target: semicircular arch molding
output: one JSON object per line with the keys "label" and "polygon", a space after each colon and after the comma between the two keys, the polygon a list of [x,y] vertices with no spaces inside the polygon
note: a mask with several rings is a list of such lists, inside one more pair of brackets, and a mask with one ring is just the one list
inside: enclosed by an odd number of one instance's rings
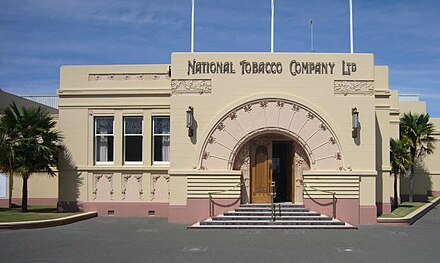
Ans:
{"label": "semicircular arch molding", "polygon": [[287,134],[303,147],[309,157],[312,170],[343,170],[343,163],[341,147],[338,140],[333,131],[326,121],[314,111],[303,105],[289,100],[283,99],[266,98],[253,100],[236,107],[223,116],[214,126],[206,138],[200,154],[200,169],[211,170],[232,170],[235,158],[241,146],[251,138],[259,134],[271,132]]}

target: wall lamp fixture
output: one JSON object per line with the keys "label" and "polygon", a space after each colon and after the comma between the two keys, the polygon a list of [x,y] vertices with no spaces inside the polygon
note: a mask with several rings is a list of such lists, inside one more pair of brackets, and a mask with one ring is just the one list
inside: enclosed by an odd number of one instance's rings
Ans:
{"label": "wall lamp fixture", "polygon": [[359,115],[359,113],[356,107],[352,108],[352,138],[357,138],[358,136],[358,132],[360,128]]}
{"label": "wall lamp fixture", "polygon": [[193,136],[194,128],[193,130],[194,118],[194,108],[191,106],[189,106],[186,112],[186,126],[188,129],[188,136],[191,137]]}

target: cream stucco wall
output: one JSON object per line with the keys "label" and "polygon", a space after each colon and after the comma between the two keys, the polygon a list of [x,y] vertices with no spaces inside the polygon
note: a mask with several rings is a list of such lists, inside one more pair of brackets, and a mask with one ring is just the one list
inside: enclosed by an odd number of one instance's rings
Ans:
{"label": "cream stucco wall", "polygon": [[[335,81],[374,81],[374,90],[388,96],[388,72],[386,67],[375,67],[373,54],[361,54],[351,55],[347,54],[257,53],[172,53],[172,82],[173,86],[171,100],[172,139],[171,154],[171,189],[185,189],[186,180],[182,176],[183,170],[190,174],[201,168],[202,157],[206,141],[220,120],[232,111],[252,101],[266,99],[281,99],[299,104],[316,114],[323,119],[335,135],[342,150],[342,169],[362,176],[361,185],[361,203],[372,205],[376,202],[374,187],[376,180],[376,161],[375,157],[376,145],[376,107],[374,93],[364,94],[359,90],[349,94],[335,94]],[[289,71],[289,64],[292,60],[322,62],[332,61],[336,63],[333,74],[316,74],[292,76]],[[195,60],[202,62],[232,62],[235,66],[236,74],[188,74],[188,64]],[[280,74],[242,74],[239,64],[242,60],[261,62],[281,62],[284,71]],[[188,138],[185,123],[185,113],[189,106],[194,107],[194,117],[197,125],[195,138]],[[360,135],[358,139],[352,139],[351,111],[354,107],[358,108],[361,125]],[[183,90],[182,85],[187,85],[193,81],[208,80],[211,84],[210,89],[202,92]],[[357,63],[357,71],[348,76],[342,74],[342,60]],[[184,204],[186,196],[182,191],[176,196],[172,191],[171,204]],[[340,166],[324,168],[330,171],[338,171]],[[389,104],[384,121],[389,123]],[[179,176],[173,176],[173,171],[179,171]]]}
{"label": "cream stucco wall", "polygon": [[439,163],[440,155],[440,118],[431,118],[431,122],[435,125],[436,129],[434,136],[436,139],[434,154],[428,155],[424,160],[426,167],[426,169],[429,174],[427,189],[431,191],[433,195],[438,196],[440,195],[440,161]]}
{"label": "cream stucco wall", "polygon": [[384,66],[375,66],[375,73],[377,76],[375,84],[376,94],[375,93],[376,103],[376,155],[376,165],[377,173],[376,190],[378,209],[380,213],[390,213],[391,211],[390,201],[393,194],[393,178],[390,173],[391,169],[390,164],[389,145],[389,141],[398,131],[398,127],[394,124],[396,113],[396,109],[393,103],[396,103],[396,94],[389,90],[388,86],[389,82],[388,67]]}
{"label": "cream stucco wall", "polygon": [[[58,176],[51,176],[47,174],[43,173],[34,173],[28,180],[28,199],[53,199],[52,202],[54,205],[58,196]],[[13,199],[22,199],[22,178],[15,175],[13,182]]]}
{"label": "cream stucco wall", "polygon": [[[371,158],[360,160],[357,156],[370,153],[374,148],[374,96],[335,96],[333,88],[335,79],[348,80],[374,80],[373,55],[363,54],[352,56],[345,54],[295,54],[245,53],[232,54],[224,53],[196,53],[195,55],[182,53],[173,53],[172,60],[173,69],[172,74],[173,80],[197,79],[212,79],[212,94],[203,94],[199,96],[176,95],[171,97],[172,107],[171,111],[173,127],[172,169],[191,169],[197,167],[202,141],[220,118],[230,110],[251,100],[258,98],[281,98],[302,103],[324,118],[331,126],[342,146],[344,151],[344,161],[354,169],[365,170],[375,170],[375,160]],[[194,58],[198,61],[234,61],[237,68],[240,60],[257,61],[280,61],[287,66],[292,58],[301,61],[335,61],[339,63],[343,60],[357,61],[358,71],[356,75],[351,77],[342,76],[340,66],[335,67],[335,75],[316,75],[292,77],[285,67],[283,75],[241,75],[240,73],[232,75],[215,75],[209,74],[188,76],[187,71],[188,61]],[[197,124],[197,143],[192,143],[186,134],[185,122],[185,113],[189,105],[195,107],[194,113]],[[351,111],[352,107],[358,107],[362,127],[361,134],[362,144],[358,146],[351,137]]]}
{"label": "cream stucco wall", "polygon": [[[60,128],[64,131],[65,143],[69,150],[69,156],[62,162],[60,181],[60,192],[59,199],[63,202],[82,202],[97,201],[104,190],[99,190],[97,185],[103,185],[111,199],[106,201],[127,201],[128,188],[138,191],[138,201],[148,201],[155,200],[153,186],[157,184],[162,184],[167,175],[169,164],[155,165],[152,161],[152,116],[169,116],[170,112],[169,98],[170,92],[169,65],[113,65],[111,66],[65,66],[61,68],[61,85],[58,93],[60,97]],[[94,118],[98,116],[112,116],[114,120],[114,163],[106,165],[95,164],[94,155]],[[124,163],[124,146],[123,120],[124,116],[143,116],[143,163],[132,164]],[[99,178],[108,177],[108,185]],[[169,200],[159,200],[165,202]]]}

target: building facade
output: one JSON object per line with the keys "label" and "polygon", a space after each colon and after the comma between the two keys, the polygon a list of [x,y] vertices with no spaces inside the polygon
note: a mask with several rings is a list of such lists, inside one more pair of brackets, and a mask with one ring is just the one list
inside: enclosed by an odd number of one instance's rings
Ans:
{"label": "building facade", "polygon": [[[389,90],[388,67],[374,65],[374,54],[276,53],[173,53],[170,65],[65,66],[61,68],[59,96],[59,126],[64,135],[68,151],[60,167],[58,208],[65,210],[98,211],[100,216],[153,216],[168,217],[169,221],[191,223],[208,217],[211,197],[215,214],[232,209],[243,203],[271,203],[271,193],[276,192],[275,202],[291,202],[301,204],[312,210],[331,216],[335,193],[337,218],[355,225],[376,223],[377,214],[390,213],[393,188],[389,156],[389,139],[399,135],[399,114],[410,107],[411,102],[399,102],[397,92]],[[417,190],[421,198],[440,190],[439,167],[426,169],[426,176],[432,178],[429,190],[426,183]],[[413,102],[418,110],[424,111],[422,102]]]}

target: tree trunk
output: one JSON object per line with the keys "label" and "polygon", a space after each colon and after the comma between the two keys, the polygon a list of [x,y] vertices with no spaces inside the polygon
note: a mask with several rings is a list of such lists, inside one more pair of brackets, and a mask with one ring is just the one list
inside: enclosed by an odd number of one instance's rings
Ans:
{"label": "tree trunk", "polygon": [[11,208],[12,206],[12,201],[13,193],[12,195],[13,187],[13,174],[11,171],[9,174],[9,195],[8,208]]}
{"label": "tree trunk", "polygon": [[394,195],[393,206],[393,210],[397,208],[398,206],[398,194],[397,187],[398,177],[398,173],[397,169],[394,169]]}
{"label": "tree trunk", "polygon": [[409,181],[410,181],[409,184],[409,202],[413,202],[413,198],[414,184],[414,179],[413,181],[414,175],[414,161],[412,165],[411,163],[411,169]]}
{"label": "tree trunk", "polygon": [[28,208],[28,180],[29,176],[25,175],[24,177],[23,175],[23,180],[22,197],[22,202],[21,211],[23,212],[27,212]]}

